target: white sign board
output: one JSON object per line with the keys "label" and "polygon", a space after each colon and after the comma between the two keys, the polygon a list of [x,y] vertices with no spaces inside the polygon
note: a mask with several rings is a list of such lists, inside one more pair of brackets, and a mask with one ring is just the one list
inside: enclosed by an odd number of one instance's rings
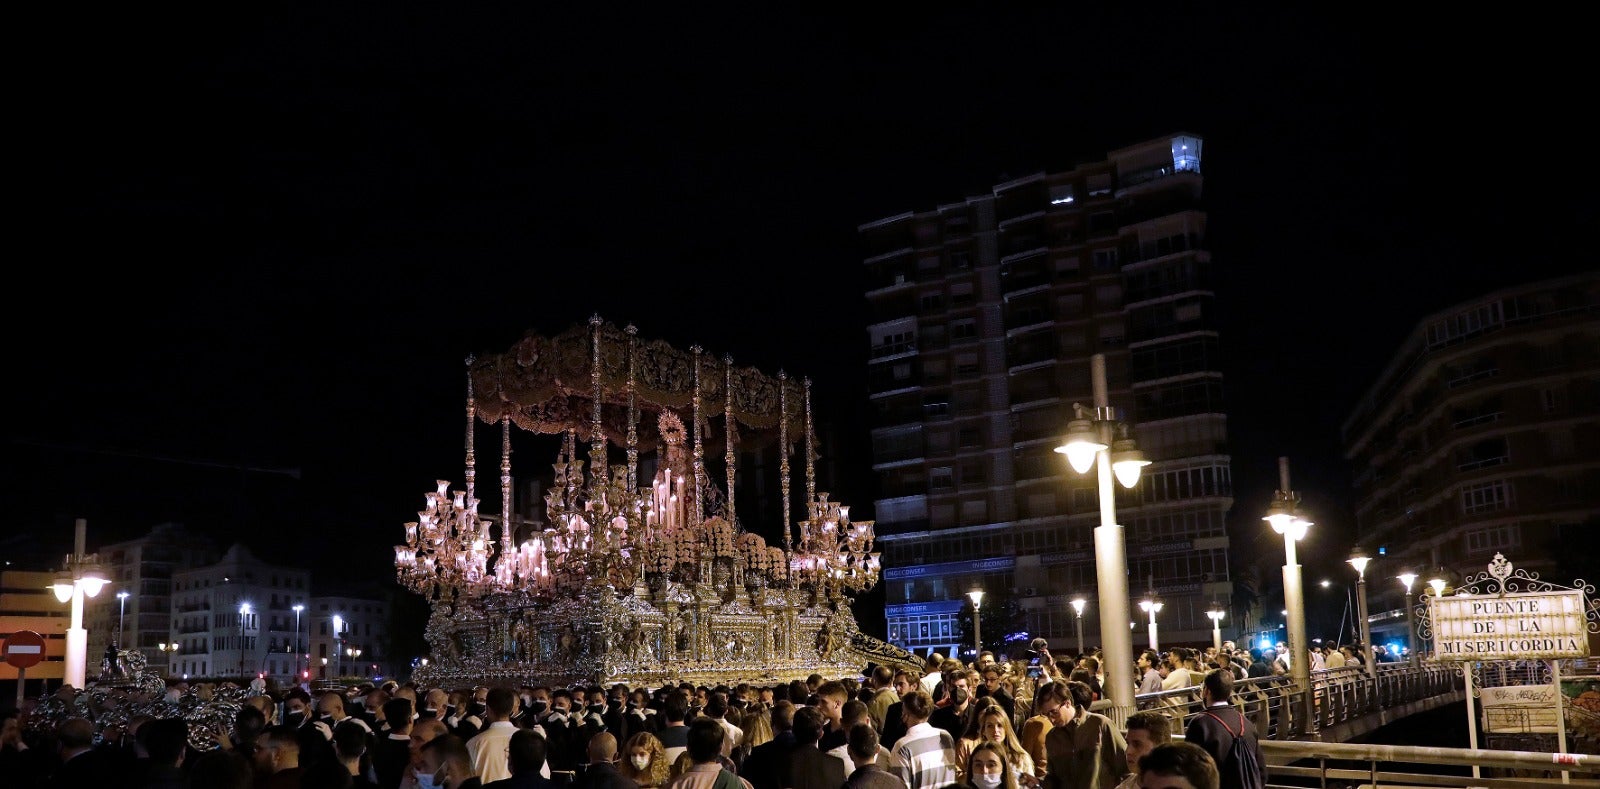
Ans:
{"label": "white sign board", "polygon": [[1576,658],[1589,656],[1584,596],[1579,590],[1553,590],[1549,591],[1508,593],[1503,595],[1457,595],[1427,598],[1434,639],[1434,660],[1457,662],[1524,659]]}
{"label": "white sign board", "polygon": [[1479,694],[1485,721],[1485,731],[1492,733],[1558,733],[1559,694],[1554,684],[1480,688]]}

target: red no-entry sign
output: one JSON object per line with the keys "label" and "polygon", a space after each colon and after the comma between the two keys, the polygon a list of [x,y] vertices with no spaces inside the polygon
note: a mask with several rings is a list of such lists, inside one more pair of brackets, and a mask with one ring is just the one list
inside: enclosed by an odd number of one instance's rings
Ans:
{"label": "red no-entry sign", "polygon": [[34,666],[43,660],[45,651],[45,638],[35,631],[16,631],[6,638],[0,650],[4,657],[5,662],[20,669]]}

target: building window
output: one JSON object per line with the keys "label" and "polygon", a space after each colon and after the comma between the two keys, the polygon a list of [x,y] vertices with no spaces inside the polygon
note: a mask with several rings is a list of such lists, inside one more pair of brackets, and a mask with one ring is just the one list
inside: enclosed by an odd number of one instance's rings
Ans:
{"label": "building window", "polygon": [[1540,391],[1540,399],[1542,410],[1546,413],[1553,413],[1557,411],[1559,407],[1559,402],[1557,390],[1550,388],[1545,388]]}
{"label": "building window", "polygon": [[1462,508],[1465,514],[1476,514],[1500,510],[1509,507],[1511,498],[1510,486],[1502,479],[1491,482],[1463,487],[1461,491]]}
{"label": "building window", "polygon": [[1479,554],[1519,547],[1520,543],[1520,526],[1516,524],[1471,531],[1465,535],[1466,543],[1466,549],[1469,554]]}
{"label": "building window", "polygon": [[964,341],[977,339],[978,334],[976,321],[972,319],[968,319],[952,322],[950,329],[952,341]]}
{"label": "building window", "polygon": [[[1093,270],[1098,273],[1107,273],[1116,271],[1118,260],[1118,250],[1114,248],[1094,250],[1092,254]],[[1109,218],[1109,214],[1104,215]]]}
{"label": "building window", "polygon": [[930,488],[936,492],[946,492],[954,489],[953,475],[953,471],[951,467],[935,467],[930,470]]}

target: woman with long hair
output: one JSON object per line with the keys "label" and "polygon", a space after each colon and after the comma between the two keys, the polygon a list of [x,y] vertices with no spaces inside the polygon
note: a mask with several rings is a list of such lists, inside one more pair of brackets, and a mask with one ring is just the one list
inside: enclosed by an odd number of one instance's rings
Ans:
{"label": "woman with long hair", "polygon": [[1036,776],[1032,758],[1022,746],[1011,725],[1009,717],[997,703],[992,702],[978,710],[958,744],[958,763],[964,765],[979,745],[991,743],[999,747],[1006,757],[1007,763],[1023,784],[1030,785]]}
{"label": "woman with long hair", "polygon": [[961,785],[970,789],[1018,789],[1019,785],[1017,776],[1002,747],[995,743],[986,741],[976,746],[963,764],[965,770]]}
{"label": "woman with long hair", "polygon": [[671,777],[671,767],[664,754],[664,746],[658,738],[649,732],[639,732],[629,739],[624,748],[620,768],[621,774],[632,780],[642,789],[650,789],[663,786]]}

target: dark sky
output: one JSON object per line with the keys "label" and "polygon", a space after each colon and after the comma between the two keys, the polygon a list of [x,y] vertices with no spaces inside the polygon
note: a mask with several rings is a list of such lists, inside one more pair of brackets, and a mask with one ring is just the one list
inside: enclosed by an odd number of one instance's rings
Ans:
{"label": "dark sky", "polygon": [[[130,537],[171,518],[231,540],[241,533],[265,557],[386,577],[391,545],[436,477],[460,479],[463,357],[506,349],[528,328],[551,334],[596,313],[675,343],[814,378],[823,418],[863,410],[866,333],[857,224],[974,195],[1005,179],[1102,157],[1105,151],[1179,130],[1203,135],[1211,248],[1224,273],[1237,507],[1252,522],[1275,485],[1275,457],[1290,455],[1307,502],[1328,525],[1326,555],[1343,558],[1350,523],[1338,424],[1422,315],[1501,285],[1587,268],[1595,208],[1583,114],[1592,91],[1574,20],[1374,15],[1354,9],[1140,4],[1140,13],[911,8],[891,17],[747,6],[714,12],[673,5],[642,16],[625,7],[483,12],[477,4],[325,3],[314,9],[76,9],[16,27],[21,68],[12,73],[11,421],[12,513],[3,529],[64,547],[73,517],[89,518],[92,542]],[[841,447],[856,485],[870,492],[865,435],[853,432]],[[298,477],[229,468],[299,469]]]}

